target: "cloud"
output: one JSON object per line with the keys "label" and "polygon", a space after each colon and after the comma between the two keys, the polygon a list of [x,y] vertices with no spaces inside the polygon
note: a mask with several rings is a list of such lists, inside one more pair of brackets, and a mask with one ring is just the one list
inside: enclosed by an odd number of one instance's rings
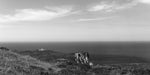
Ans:
{"label": "cloud", "polygon": [[88,11],[92,12],[101,11],[110,12],[118,10],[120,10],[132,7],[136,5],[137,5],[137,1],[135,0],[127,0],[129,1],[123,4],[124,3],[120,3],[115,0],[112,2],[102,2],[99,4],[91,6],[88,10]]}
{"label": "cloud", "polygon": [[150,4],[150,0],[138,0],[139,2],[147,4]]}
{"label": "cloud", "polygon": [[88,11],[93,12],[102,11],[106,12],[110,12],[118,10],[122,10],[125,9],[130,8],[139,4],[140,3],[146,4],[150,4],[150,0],[124,0],[124,2],[121,0],[115,0],[111,2],[108,1],[110,0],[105,0],[107,1],[103,1],[98,4],[91,6],[88,10]]}
{"label": "cloud", "polygon": [[93,7],[88,10],[90,11],[99,11],[108,9],[112,8],[112,5],[102,4],[94,6]]}
{"label": "cloud", "polygon": [[115,17],[117,16],[110,16],[112,17],[107,17],[95,18],[86,18],[76,20],[79,22],[90,21],[91,21],[104,20],[110,19]]}
{"label": "cloud", "polygon": [[20,21],[38,21],[49,20],[59,17],[65,16],[71,13],[72,12],[72,8],[51,8],[47,9],[48,8],[41,10],[43,9],[26,9],[16,10],[14,14],[0,14],[0,23],[17,22]]}

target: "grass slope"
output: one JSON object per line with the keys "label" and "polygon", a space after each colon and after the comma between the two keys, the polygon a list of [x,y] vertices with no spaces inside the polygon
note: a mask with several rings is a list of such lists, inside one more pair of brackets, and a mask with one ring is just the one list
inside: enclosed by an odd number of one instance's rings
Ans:
{"label": "grass slope", "polygon": [[[73,62],[69,63],[62,63],[55,65],[60,68],[62,69],[58,72],[57,71],[57,75],[150,75],[150,64],[146,61],[141,58],[136,57],[122,56],[103,55],[95,56],[96,55],[91,55],[91,59],[93,62],[102,63],[98,65],[95,65],[91,67],[88,65],[78,64]],[[18,53],[26,55],[29,55],[43,61],[49,62],[49,60],[56,60],[58,58],[63,58],[63,57],[71,61],[73,60],[71,59],[73,55],[71,54],[65,54],[48,50],[45,51],[24,51],[18,52]],[[49,75],[51,75],[50,73]],[[113,62],[115,63],[112,63]]]}
{"label": "grass slope", "polygon": [[29,56],[23,56],[21,55],[10,51],[0,50],[0,75],[41,75],[41,73],[53,74],[58,71],[61,70],[52,64],[43,62]]}
{"label": "grass slope", "polygon": [[65,55],[69,56],[66,54],[62,53],[53,51],[51,50],[40,51],[36,50],[31,51],[27,50],[29,51],[15,51],[15,52],[20,54],[23,55],[28,55],[42,61],[49,62],[53,62],[58,58],[64,58],[67,56]]}

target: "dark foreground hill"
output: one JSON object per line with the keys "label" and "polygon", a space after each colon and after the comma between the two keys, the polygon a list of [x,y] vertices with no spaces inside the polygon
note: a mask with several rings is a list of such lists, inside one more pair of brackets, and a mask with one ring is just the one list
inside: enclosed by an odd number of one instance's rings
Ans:
{"label": "dark foreground hill", "polygon": [[60,70],[58,69],[60,68],[58,68],[52,64],[43,62],[29,56],[23,56],[19,54],[9,51],[4,50],[0,50],[0,75],[39,75],[47,73],[48,74],[52,74]]}
{"label": "dark foreground hill", "polygon": [[143,59],[138,57],[122,56],[105,55],[91,55],[91,59],[90,60],[94,63],[101,63],[93,66],[90,66],[86,64],[78,64],[74,62],[73,61],[73,54],[67,54],[53,51],[49,50],[41,51],[36,50],[34,51],[18,51],[17,53],[24,55],[29,55],[42,61],[49,62],[50,64],[53,60],[54,63],[56,59],[63,58],[67,59],[72,62],[60,63],[62,62],[60,62],[55,65],[60,68],[61,68],[61,71],[60,71],[56,74],[61,75],[150,75],[150,65],[147,61]]}
{"label": "dark foreground hill", "polygon": [[[148,63],[135,63],[117,64],[105,64],[90,66],[86,64],[78,64],[74,62],[70,59],[72,58],[71,55],[73,54],[62,54],[58,52],[50,51],[43,51],[29,52],[31,51],[22,52],[15,53],[10,51],[0,50],[0,75],[150,75],[150,64]],[[54,64],[50,62],[57,59],[58,58],[64,58],[69,60],[71,62],[58,62],[55,64]],[[31,55],[32,57],[28,56]],[[37,60],[38,58],[40,60]],[[21,53],[22,55],[20,55]],[[37,59],[35,59],[36,57]]]}

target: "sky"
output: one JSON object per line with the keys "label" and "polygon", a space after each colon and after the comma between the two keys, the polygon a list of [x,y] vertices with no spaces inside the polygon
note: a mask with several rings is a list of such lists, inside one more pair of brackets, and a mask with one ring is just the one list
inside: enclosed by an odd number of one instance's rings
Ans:
{"label": "sky", "polygon": [[150,0],[0,0],[0,42],[36,42],[65,41],[150,41]]}

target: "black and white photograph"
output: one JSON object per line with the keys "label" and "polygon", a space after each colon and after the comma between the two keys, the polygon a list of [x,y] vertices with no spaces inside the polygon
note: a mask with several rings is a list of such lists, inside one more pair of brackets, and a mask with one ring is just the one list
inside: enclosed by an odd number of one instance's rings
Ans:
{"label": "black and white photograph", "polygon": [[150,0],[0,0],[0,75],[150,75]]}

